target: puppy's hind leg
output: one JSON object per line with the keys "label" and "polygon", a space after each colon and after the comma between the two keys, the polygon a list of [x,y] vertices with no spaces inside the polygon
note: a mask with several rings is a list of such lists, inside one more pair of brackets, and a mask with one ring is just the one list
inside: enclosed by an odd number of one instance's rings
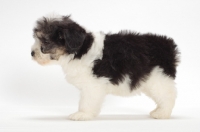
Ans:
{"label": "puppy's hind leg", "polygon": [[144,91],[144,93],[155,101],[157,105],[157,108],[150,113],[150,116],[156,119],[166,119],[170,118],[172,111],[173,108],[175,104],[176,95],[177,93],[176,91],[174,79],[170,77],[165,75],[160,68],[155,68],[152,72],[146,84]]}

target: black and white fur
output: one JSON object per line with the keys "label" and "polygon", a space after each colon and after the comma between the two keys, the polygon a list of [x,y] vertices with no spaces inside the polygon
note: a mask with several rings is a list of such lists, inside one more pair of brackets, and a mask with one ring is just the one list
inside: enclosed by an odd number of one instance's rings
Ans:
{"label": "black and white fur", "polygon": [[45,17],[38,20],[34,29],[34,35],[35,43],[32,47],[31,55],[40,65],[51,64],[59,64],[62,68],[66,76],[66,80],[78,88],[81,92],[79,107],[77,112],[68,116],[72,120],[90,120],[99,114],[101,106],[106,95],[111,94],[121,96],[130,96],[139,94],[142,92],[154,100],[158,107],[150,113],[151,117],[158,119],[163,119],[170,118],[171,113],[175,103],[176,95],[177,94],[174,81],[176,74],[176,68],[178,61],[178,52],[177,47],[173,40],[165,36],[150,34],[142,34],[126,31],[122,31],[115,34],[105,34],[101,32],[96,33],[88,31],[72,20],[67,16],[53,15]]}

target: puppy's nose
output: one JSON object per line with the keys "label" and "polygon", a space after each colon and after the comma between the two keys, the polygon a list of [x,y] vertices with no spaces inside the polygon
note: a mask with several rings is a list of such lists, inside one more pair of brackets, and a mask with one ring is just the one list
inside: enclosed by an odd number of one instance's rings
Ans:
{"label": "puppy's nose", "polygon": [[33,50],[31,53],[32,58],[35,54],[35,52]]}

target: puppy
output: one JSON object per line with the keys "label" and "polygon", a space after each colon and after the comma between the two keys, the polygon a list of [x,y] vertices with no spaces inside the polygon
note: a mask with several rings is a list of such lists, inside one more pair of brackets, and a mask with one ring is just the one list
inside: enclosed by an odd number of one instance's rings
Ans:
{"label": "puppy", "polygon": [[99,114],[102,102],[107,94],[111,94],[121,96],[130,96],[143,93],[155,101],[157,107],[150,114],[151,117],[158,119],[165,119],[170,118],[175,102],[177,92],[176,91],[174,80],[176,76],[176,66],[179,61],[178,57],[179,53],[176,45],[172,39],[165,36],[156,35],[148,33],[149,34],[142,34],[126,31],[122,31],[115,34],[105,34],[101,32],[94,33],[87,30],[75,22],[68,16],[51,15],[51,16],[41,18],[37,21],[33,31],[34,33],[35,44],[33,45],[31,54],[33,59],[42,65],[53,64],[59,64],[62,68],[66,76],[66,80],[78,88],[81,92],[79,107],[77,112],[68,116],[72,120],[88,120],[92,119]]}

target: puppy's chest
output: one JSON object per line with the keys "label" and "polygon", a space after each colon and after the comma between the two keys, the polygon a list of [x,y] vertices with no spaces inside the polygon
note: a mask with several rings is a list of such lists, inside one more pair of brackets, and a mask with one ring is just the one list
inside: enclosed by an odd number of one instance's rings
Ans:
{"label": "puppy's chest", "polygon": [[87,65],[78,60],[74,60],[74,61],[68,63],[67,65],[63,66],[63,70],[66,76],[66,78],[67,82],[68,82],[78,87],[78,88],[82,86],[87,84],[91,84],[95,80],[92,72],[92,65]]}

